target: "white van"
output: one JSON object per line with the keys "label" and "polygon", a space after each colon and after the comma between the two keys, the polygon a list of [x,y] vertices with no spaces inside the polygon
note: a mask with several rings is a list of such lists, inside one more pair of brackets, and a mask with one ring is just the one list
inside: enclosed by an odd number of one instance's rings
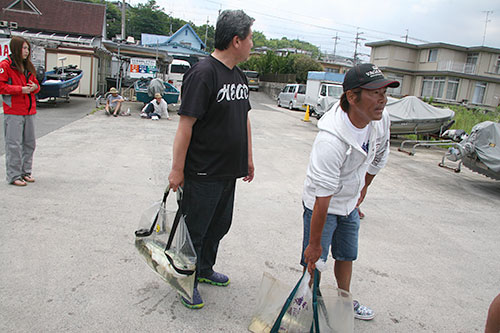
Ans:
{"label": "white van", "polygon": [[185,60],[173,59],[172,63],[168,65],[167,82],[171,84],[180,91],[181,91],[182,82],[183,80],[183,76],[186,71],[190,69],[191,66],[189,62]]}

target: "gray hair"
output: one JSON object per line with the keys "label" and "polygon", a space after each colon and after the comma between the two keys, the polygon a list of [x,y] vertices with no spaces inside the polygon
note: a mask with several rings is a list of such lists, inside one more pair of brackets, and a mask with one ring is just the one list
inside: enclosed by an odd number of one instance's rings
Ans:
{"label": "gray hair", "polygon": [[215,35],[215,48],[219,50],[224,50],[228,48],[234,36],[238,36],[241,40],[247,38],[250,33],[250,29],[254,21],[254,19],[245,14],[243,10],[224,10],[219,16],[217,21]]}

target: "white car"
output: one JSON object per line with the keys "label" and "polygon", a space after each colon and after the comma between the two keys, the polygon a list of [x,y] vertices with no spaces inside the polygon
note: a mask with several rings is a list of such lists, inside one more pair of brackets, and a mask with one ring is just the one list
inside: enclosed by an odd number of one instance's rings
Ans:
{"label": "white car", "polygon": [[287,107],[291,110],[294,109],[307,110],[304,104],[305,100],[306,86],[305,84],[287,84],[283,89],[278,96],[277,102],[278,106],[283,107]]}

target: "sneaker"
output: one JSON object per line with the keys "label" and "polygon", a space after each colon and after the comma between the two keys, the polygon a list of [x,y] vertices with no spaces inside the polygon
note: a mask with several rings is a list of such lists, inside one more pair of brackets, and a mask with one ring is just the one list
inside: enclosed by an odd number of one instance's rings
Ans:
{"label": "sneaker", "polygon": [[202,283],[206,283],[218,286],[227,286],[230,282],[229,277],[225,275],[214,271],[210,276],[204,277],[198,277],[198,282]]}
{"label": "sneaker", "polygon": [[354,300],[353,302],[354,310],[354,316],[356,319],[365,320],[371,320],[375,317],[373,310],[365,306],[360,304],[358,301]]}
{"label": "sneaker", "polygon": [[144,112],[143,111],[140,115],[141,118],[148,118],[148,115]]}
{"label": "sneaker", "polygon": [[193,291],[193,293],[192,302],[187,299],[183,297],[181,297],[181,300],[182,304],[188,308],[193,309],[199,309],[203,307],[204,305],[203,301],[199,293],[197,288],[195,287]]}
{"label": "sneaker", "polygon": [[107,110],[105,110],[106,115],[109,116],[112,114]]}
{"label": "sneaker", "polygon": [[159,117],[157,116],[153,116],[152,115],[151,120],[159,120]]}

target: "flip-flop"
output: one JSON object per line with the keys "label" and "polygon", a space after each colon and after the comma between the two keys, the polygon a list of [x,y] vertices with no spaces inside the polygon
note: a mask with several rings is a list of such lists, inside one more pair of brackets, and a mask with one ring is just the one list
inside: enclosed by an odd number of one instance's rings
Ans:
{"label": "flip-flop", "polygon": [[32,175],[24,175],[23,177],[24,181],[31,183],[35,182],[34,176],[33,178]]}
{"label": "flip-flop", "polygon": [[17,179],[12,182],[10,183],[13,185],[23,187],[21,186],[26,186],[27,184],[24,180],[20,179]]}

